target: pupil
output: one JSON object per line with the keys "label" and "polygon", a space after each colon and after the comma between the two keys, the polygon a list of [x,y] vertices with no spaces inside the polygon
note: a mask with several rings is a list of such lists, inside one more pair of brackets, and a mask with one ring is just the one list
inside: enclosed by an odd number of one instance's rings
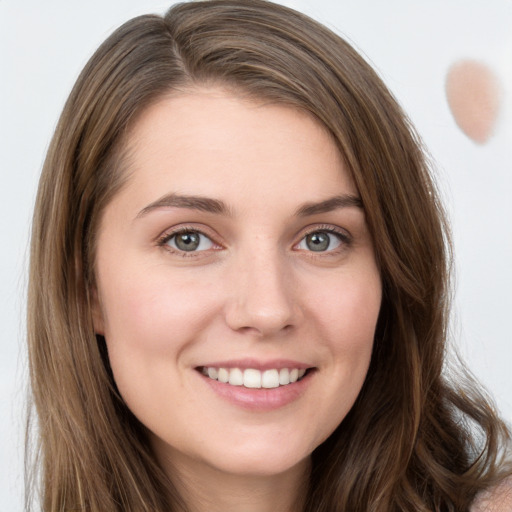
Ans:
{"label": "pupil", "polygon": [[309,249],[313,251],[325,251],[329,246],[329,237],[327,233],[322,232],[313,233],[306,236],[306,243]]}
{"label": "pupil", "polygon": [[199,245],[200,239],[198,233],[183,233],[178,235],[176,239],[176,245],[180,250],[187,251],[192,251],[196,249]]}

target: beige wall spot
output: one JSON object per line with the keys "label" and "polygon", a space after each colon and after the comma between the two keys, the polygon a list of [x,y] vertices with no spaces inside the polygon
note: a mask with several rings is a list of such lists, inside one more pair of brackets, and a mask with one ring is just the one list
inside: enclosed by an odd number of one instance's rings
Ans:
{"label": "beige wall spot", "polygon": [[460,129],[471,139],[477,143],[482,144],[486,143],[493,133],[499,113],[501,100],[501,89],[497,78],[493,71],[485,64],[474,60],[462,60],[453,64],[448,71],[446,79],[446,93],[449,106],[456,122]]}

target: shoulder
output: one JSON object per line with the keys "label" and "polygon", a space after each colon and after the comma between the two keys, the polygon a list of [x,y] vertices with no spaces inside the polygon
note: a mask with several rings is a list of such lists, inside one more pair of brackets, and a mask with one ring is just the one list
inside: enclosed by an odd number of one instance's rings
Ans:
{"label": "shoulder", "polygon": [[500,484],[495,487],[480,494],[475,501],[470,510],[470,512],[512,512],[512,477],[509,477]]}

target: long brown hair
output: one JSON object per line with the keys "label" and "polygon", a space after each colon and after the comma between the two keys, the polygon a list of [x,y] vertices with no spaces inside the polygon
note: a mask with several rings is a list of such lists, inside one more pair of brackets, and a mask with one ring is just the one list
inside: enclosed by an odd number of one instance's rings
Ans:
{"label": "long brown hair", "polygon": [[509,434],[475,384],[450,383],[443,369],[449,301],[450,244],[445,218],[420,141],[403,112],[371,67],[341,38],[309,18],[290,9],[260,0],[214,0],[174,5],[164,17],[149,15],[132,19],[112,34],[100,47],[83,70],[64,108],[43,168],[33,221],[29,290],[28,333],[32,394],[38,422],[37,435],[42,508],[46,511],[81,510],[108,512],[187,510],[152,455],[143,429],[119,397],[109,366],[104,340],[94,334],[91,313],[91,294],[94,289],[95,234],[103,209],[128,178],[124,171],[126,136],[142,111],[165,94],[189,90],[194,86],[218,84],[248,96],[286,105],[311,113],[332,133],[359,190],[372,236],[384,290],[370,370],[356,404],[330,438],[315,450],[306,512],[366,511],[466,511],[477,493],[497,482],[507,473],[501,460]]}

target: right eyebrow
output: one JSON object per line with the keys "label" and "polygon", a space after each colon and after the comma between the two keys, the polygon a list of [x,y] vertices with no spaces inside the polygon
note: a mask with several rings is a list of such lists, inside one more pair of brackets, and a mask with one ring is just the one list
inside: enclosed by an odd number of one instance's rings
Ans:
{"label": "right eyebrow", "polygon": [[319,202],[307,203],[298,208],[295,215],[302,217],[330,212],[340,208],[355,207],[363,210],[363,203],[359,197],[351,194],[342,194]]}
{"label": "right eyebrow", "polygon": [[230,210],[224,202],[219,200],[202,196],[179,195],[172,193],[163,196],[142,209],[136,216],[136,219],[140,218],[157,209],[164,208],[178,208],[193,209],[215,214],[231,216]]}

